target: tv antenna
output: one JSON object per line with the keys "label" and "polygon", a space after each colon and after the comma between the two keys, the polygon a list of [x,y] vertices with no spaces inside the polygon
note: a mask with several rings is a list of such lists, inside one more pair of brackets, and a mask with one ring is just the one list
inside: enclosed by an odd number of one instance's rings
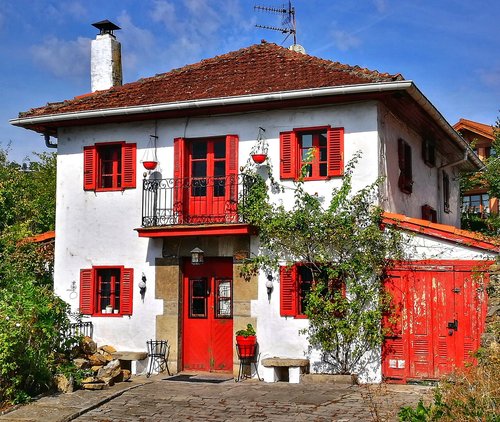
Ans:
{"label": "tv antenna", "polygon": [[280,8],[264,6],[254,6],[254,10],[258,10],[266,12],[274,13],[282,15],[282,27],[263,25],[256,24],[255,26],[259,28],[267,29],[276,31],[280,32],[284,34],[288,34],[284,41],[288,38],[289,35],[293,35],[294,45],[297,45],[296,33],[295,8],[292,6],[291,1],[288,1],[288,6],[284,5]]}

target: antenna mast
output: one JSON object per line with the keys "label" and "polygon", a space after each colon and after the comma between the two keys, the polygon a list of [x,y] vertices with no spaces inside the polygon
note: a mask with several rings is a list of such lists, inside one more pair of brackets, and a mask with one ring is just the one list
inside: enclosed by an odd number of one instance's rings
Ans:
{"label": "antenna mast", "polygon": [[297,44],[296,33],[295,8],[292,6],[291,1],[288,1],[288,6],[283,5],[282,8],[269,7],[265,6],[254,6],[254,10],[258,10],[273,13],[282,14],[282,27],[269,26],[256,24],[255,26],[259,28],[267,29],[276,31],[281,32],[284,34],[292,34],[294,41],[294,45]]}

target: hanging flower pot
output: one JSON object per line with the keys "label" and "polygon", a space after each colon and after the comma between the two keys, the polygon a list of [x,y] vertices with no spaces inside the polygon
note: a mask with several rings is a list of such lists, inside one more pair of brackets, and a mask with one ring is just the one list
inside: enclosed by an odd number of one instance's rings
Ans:
{"label": "hanging flower pot", "polygon": [[262,164],[267,158],[267,154],[252,154],[251,156],[253,160],[256,164]]}
{"label": "hanging flower pot", "polygon": [[154,170],[158,164],[157,161],[143,161],[143,165],[146,170]]}

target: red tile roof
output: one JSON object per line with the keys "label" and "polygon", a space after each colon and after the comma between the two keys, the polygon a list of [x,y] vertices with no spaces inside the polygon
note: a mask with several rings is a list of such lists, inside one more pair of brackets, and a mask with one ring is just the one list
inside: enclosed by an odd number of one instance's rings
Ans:
{"label": "red tile roof", "polygon": [[456,131],[464,130],[468,130],[481,135],[485,137],[493,140],[494,136],[494,130],[493,126],[484,124],[477,122],[461,118],[458,123],[452,126]]}
{"label": "red tile roof", "polygon": [[21,243],[38,243],[49,242],[55,240],[55,231],[49,231],[40,234],[22,239]]}
{"label": "red tile roof", "polygon": [[43,107],[33,109],[19,114],[20,118],[32,117],[63,113],[175,102],[182,101],[236,96],[316,88],[363,84],[404,80],[400,74],[381,73],[356,66],[350,66],[295,52],[271,43],[263,42],[258,44],[151,77],[110,89],[76,97],[74,99],[58,103],[50,103]]}
{"label": "red tile roof", "polygon": [[500,244],[498,240],[487,237],[479,233],[459,229],[453,226],[441,224],[433,223],[429,221],[410,217],[400,214],[385,212],[383,214],[383,223],[429,236],[446,240],[466,246],[487,250],[494,252],[500,252]]}

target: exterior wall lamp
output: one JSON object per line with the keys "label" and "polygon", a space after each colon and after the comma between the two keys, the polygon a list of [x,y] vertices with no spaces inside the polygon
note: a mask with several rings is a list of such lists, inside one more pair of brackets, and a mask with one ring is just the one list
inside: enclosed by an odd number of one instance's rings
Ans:
{"label": "exterior wall lamp", "polygon": [[194,248],[194,249],[190,251],[191,255],[191,264],[194,265],[202,265],[204,262],[204,251],[197,247]]}
{"label": "exterior wall lamp", "polygon": [[144,298],[146,290],[146,281],[147,281],[146,277],[144,273],[142,273],[142,277],[141,280],[138,284],[139,290],[140,288],[140,294],[143,301],[144,299]]}

